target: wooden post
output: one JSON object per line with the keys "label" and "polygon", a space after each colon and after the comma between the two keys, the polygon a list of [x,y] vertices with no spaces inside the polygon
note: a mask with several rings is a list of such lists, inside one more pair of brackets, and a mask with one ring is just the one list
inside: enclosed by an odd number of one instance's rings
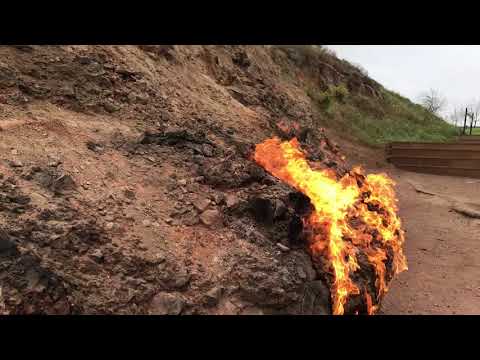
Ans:
{"label": "wooden post", "polygon": [[467,116],[468,112],[468,108],[466,108],[464,122],[463,133],[465,136],[466,132]]}
{"label": "wooden post", "polygon": [[471,120],[470,127],[470,133],[468,134],[472,135],[472,131],[474,118],[474,114],[472,112],[470,115]]}

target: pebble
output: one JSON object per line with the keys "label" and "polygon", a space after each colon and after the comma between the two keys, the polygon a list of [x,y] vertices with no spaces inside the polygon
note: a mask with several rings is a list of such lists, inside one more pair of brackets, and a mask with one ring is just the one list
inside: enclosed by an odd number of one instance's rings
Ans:
{"label": "pebble", "polygon": [[142,221],[142,223],[145,227],[149,227],[151,224],[152,223],[148,220],[146,219]]}
{"label": "pebble", "polygon": [[298,276],[302,279],[306,279],[307,277],[307,275],[302,267],[298,266],[297,269]]}
{"label": "pebble", "polygon": [[101,250],[100,249],[96,249],[95,252],[94,250],[91,256],[96,259],[99,260],[101,260],[103,258],[103,254]]}
{"label": "pebble", "polygon": [[225,200],[227,207],[230,207],[228,208],[235,206],[238,202],[239,201],[237,196],[233,194],[227,194]]}
{"label": "pebble", "polygon": [[15,168],[23,167],[23,163],[19,161],[13,160],[11,160],[10,163],[11,166]]}
{"label": "pebble", "polygon": [[286,246],[280,243],[275,244],[281,249],[279,250],[285,251],[283,252],[291,251],[289,250],[291,249]]}
{"label": "pebble", "polygon": [[113,229],[115,224],[112,222],[108,222],[105,227],[107,231],[108,230],[112,230]]}
{"label": "pebble", "polygon": [[[53,167],[58,167],[61,163],[61,161],[53,161],[51,162],[50,163],[49,161],[48,166]],[[83,169],[81,165],[80,167]]]}

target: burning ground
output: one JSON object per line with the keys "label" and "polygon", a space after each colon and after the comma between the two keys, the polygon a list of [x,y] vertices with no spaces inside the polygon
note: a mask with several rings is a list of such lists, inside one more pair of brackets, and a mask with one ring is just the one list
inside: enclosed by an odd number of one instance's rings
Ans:
{"label": "burning ground", "polygon": [[[353,169],[340,177],[338,173],[330,169],[312,169],[296,138],[290,141],[281,142],[277,137],[257,145],[254,157],[257,162],[275,176],[285,181],[306,195],[313,208],[302,220],[302,226],[314,263],[319,265],[319,277],[330,283],[333,313],[343,315],[347,304],[350,313],[365,312],[365,307],[356,308],[349,305],[358,297],[362,298],[368,314],[374,314],[383,296],[387,290],[387,284],[395,274],[407,269],[402,247],[404,239],[403,231],[397,213],[396,200],[392,180],[385,175],[364,175],[360,168]],[[375,275],[367,273],[373,269]],[[362,281],[362,287],[357,283]]]}
{"label": "burning ground", "polygon": [[[63,47],[1,47],[0,85],[2,97],[0,142],[0,312],[7,314],[113,314],[356,314],[374,313],[394,274],[407,267],[402,252],[403,238],[390,179],[382,175],[367,175],[351,166],[323,130],[315,124],[315,110],[299,85],[281,76],[284,66],[298,71],[287,59],[264,47]],[[377,96],[375,84],[357,74],[351,90]],[[322,81],[337,81],[343,70],[323,65]]]}

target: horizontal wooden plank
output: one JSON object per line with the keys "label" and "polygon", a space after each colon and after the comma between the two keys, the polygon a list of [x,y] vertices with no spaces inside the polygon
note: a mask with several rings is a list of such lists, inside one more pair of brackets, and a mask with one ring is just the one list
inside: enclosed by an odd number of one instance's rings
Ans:
{"label": "horizontal wooden plank", "polygon": [[457,149],[453,150],[452,149],[448,150],[422,149],[391,149],[387,151],[387,158],[396,158],[400,157],[407,158],[405,157],[416,158],[434,158],[457,159],[480,159],[480,151],[458,150]]}
{"label": "horizontal wooden plank", "polygon": [[436,166],[453,168],[470,169],[476,169],[480,170],[480,159],[459,159],[437,158],[423,158],[401,157],[395,158],[389,158],[388,160],[392,163],[397,166],[418,166],[423,167]]}
{"label": "horizontal wooden plank", "polygon": [[444,167],[436,167],[402,166],[398,166],[398,168],[409,171],[423,173],[433,174],[437,175],[454,176],[476,178],[480,178],[480,170],[464,169],[460,169]]}
{"label": "horizontal wooden plank", "polygon": [[463,143],[392,143],[386,146],[386,150],[401,149],[419,149],[442,150],[454,150],[475,151],[480,151],[480,144],[472,143],[467,143],[469,144]]}

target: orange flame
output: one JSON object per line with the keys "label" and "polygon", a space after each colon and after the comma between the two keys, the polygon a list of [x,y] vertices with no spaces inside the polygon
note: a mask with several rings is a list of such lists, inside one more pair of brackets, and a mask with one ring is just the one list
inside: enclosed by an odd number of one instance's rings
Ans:
{"label": "orange flame", "polygon": [[[375,302],[365,290],[368,313],[373,314],[378,308],[377,304],[387,289],[387,271],[388,249],[393,257],[393,270],[395,274],[407,269],[406,261],[402,249],[404,238],[400,220],[397,215],[396,199],[393,187],[395,183],[385,174],[371,174],[365,177],[360,168],[355,168],[339,180],[332,169],[316,170],[311,168],[296,139],[282,142],[276,137],[257,145],[254,157],[255,161],[273,175],[289,184],[309,197],[315,209],[304,223],[313,231],[309,238],[309,248],[313,257],[327,259],[329,272],[333,273],[332,296],[333,314],[344,314],[344,307],[350,295],[358,295],[362,292],[349,275],[360,269],[357,254],[363,253],[375,270],[376,276],[375,288],[377,292]],[[355,227],[348,222],[353,218],[359,219],[361,226]],[[362,179],[361,186],[356,179]]]}

